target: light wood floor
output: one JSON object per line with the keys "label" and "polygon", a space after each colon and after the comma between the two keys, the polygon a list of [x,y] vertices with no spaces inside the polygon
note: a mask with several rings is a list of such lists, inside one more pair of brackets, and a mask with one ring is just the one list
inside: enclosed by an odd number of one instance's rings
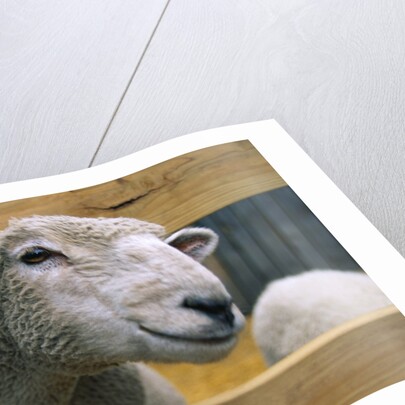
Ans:
{"label": "light wood floor", "polygon": [[224,391],[235,387],[259,374],[267,368],[257,348],[252,339],[250,331],[251,322],[248,318],[247,326],[242,333],[238,344],[233,352],[225,359],[220,362],[202,365],[180,364],[149,364],[172,382],[184,395],[189,403],[191,404],[203,399],[209,398]]}
{"label": "light wood floor", "polygon": [[81,1],[24,0],[0,2],[0,182],[20,180],[81,169],[120,157],[161,141],[199,130],[240,123],[275,118],[326,173],[375,224],[395,247],[405,254],[405,223],[402,219],[405,205],[405,188],[403,184],[405,140],[404,133],[405,79],[404,70],[405,6],[402,0],[358,0],[354,1],[316,0],[115,0]]}

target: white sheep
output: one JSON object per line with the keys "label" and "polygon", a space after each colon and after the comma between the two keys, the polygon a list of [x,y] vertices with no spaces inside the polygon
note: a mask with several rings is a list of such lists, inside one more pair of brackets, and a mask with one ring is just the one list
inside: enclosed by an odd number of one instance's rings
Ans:
{"label": "white sheep", "polygon": [[389,300],[368,276],[362,272],[330,270],[314,270],[297,275],[286,277],[270,283],[258,299],[253,311],[253,335],[269,366],[273,364],[324,332],[342,323],[355,317],[391,304]]}
{"label": "white sheep", "polygon": [[217,243],[217,236],[212,231],[202,228],[183,229],[163,241],[164,229],[158,225],[127,218],[81,218],[62,216],[47,217],[35,216],[11,221],[8,228],[0,233],[0,404],[10,405],[19,404],[119,404],[156,405],[185,403],[182,397],[163,378],[141,363],[128,363],[141,361],[190,362],[202,363],[220,359],[230,352],[244,323],[243,317],[218,279],[198,262],[211,253]]}

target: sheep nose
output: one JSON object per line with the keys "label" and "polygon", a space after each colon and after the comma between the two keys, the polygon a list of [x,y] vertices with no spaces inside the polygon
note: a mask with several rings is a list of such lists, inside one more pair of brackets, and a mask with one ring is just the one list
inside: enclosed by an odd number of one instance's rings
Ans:
{"label": "sheep nose", "polygon": [[212,317],[227,323],[231,326],[233,326],[235,317],[233,313],[231,308],[232,304],[232,300],[222,300],[205,298],[197,297],[186,297],[183,303],[183,307],[202,312]]}

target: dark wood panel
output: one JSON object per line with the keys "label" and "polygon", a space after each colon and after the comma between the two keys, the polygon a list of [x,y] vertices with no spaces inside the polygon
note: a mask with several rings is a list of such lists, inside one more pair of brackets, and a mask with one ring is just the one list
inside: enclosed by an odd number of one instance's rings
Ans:
{"label": "dark wood panel", "polygon": [[242,307],[245,313],[250,313],[259,295],[268,283],[276,279],[314,269],[328,269],[355,270],[360,268],[357,264],[316,217],[288,186],[279,189],[257,195],[224,208],[199,221],[198,225],[210,227],[220,235],[220,243],[215,255],[222,267],[222,272],[228,273],[228,279],[232,280],[232,286],[225,278],[224,283],[230,290],[237,291],[235,302]]}
{"label": "dark wood panel", "polygon": [[[251,272],[249,265],[245,262],[236,249],[232,246],[227,238],[221,237],[220,245],[216,252],[215,256],[222,265],[225,271],[233,281],[235,285],[243,296],[248,304],[248,307],[241,308],[244,303],[237,301],[235,295],[234,298],[236,303],[244,313],[250,312],[252,304],[255,300],[257,295],[257,291],[261,289],[263,285],[263,281],[259,280],[256,275]],[[203,225],[212,229],[220,235],[222,235],[221,231],[218,225],[210,216],[204,219],[203,223],[199,223],[196,225]],[[230,290],[229,286],[225,284],[229,291]]]}
{"label": "dark wood panel", "polygon": [[[351,257],[334,237],[310,210],[289,187],[285,187],[283,190],[261,194],[263,197],[270,196],[278,203],[280,207],[286,211],[291,220],[300,230],[304,236],[314,247],[313,252],[317,251],[325,260],[329,268],[345,270],[352,269],[359,269],[358,265]],[[320,262],[314,260],[308,268],[321,267]]]}
{"label": "dark wood panel", "polygon": [[297,226],[297,221],[292,218],[292,210],[284,209],[279,204],[271,193],[265,193],[251,199],[252,203],[265,219],[267,224],[271,226],[273,231],[276,232],[285,245],[289,246],[290,250],[298,259],[301,264],[301,268],[293,268],[293,270],[301,270],[310,268],[315,266],[321,268],[330,266],[327,260],[323,257],[322,253],[315,249],[313,244],[309,241],[301,227]]}
{"label": "dark wood panel", "polygon": [[[237,220],[244,226],[244,230],[251,236],[252,243],[243,243],[244,250],[249,256],[255,247],[263,253],[269,262],[273,263],[275,268],[280,276],[288,274],[292,274],[305,269],[305,267],[298,256],[294,253],[289,240],[281,238],[278,229],[283,219],[273,215],[271,218],[264,216],[265,212],[272,213],[270,209],[266,209],[266,211],[258,210],[256,206],[253,204],[254,198],[230,206],[230,211],[233,212]],[[267,280],[270,268],[264,264],[263,271]]]}

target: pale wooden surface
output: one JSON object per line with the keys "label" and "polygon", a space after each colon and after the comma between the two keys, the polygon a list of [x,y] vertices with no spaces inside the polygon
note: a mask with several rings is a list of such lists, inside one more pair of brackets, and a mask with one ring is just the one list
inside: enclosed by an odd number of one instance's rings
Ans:
{"label": "pale wooden surface", "polygon": [[365,213],[400,251],[405,255],[405,221],[402,216],[405,209],[405,159],[405,125],[403,112],[405,108],[405,76],[403,70],[405,59],[405,14],[403,1],[357,0],[353,2],[330,0],[300,0],[236,1],[220,1],[176,0],[171,3],[138,73],[96,159],[100,163],[155,142],[197,130],[274,117],[337,184]]}
{"label": "pale wooden surface", "polygon": [[285,186],[282,179],[247,140],[225,144],[203,149],[183,155],[122,178],[87,188],[61,193],[18,200],[0,204],[0,229],[4,228],[11,217],[21,217],[33,215],[69,215],[91,217],[132,217],[160,224],[166,227],[168,233],[179,229],[229,204],[262,192]]}
{"label": "pale wooden surface", "polygon": [[292,405],[347,405],[379,389],[405,379],[405,318],[393,305],[389,307],[367,314],[334,328],[310,342],[247,383],[217,396],[198,403],[198,405],[254,405],[263,404]]}
{"label": "pale wooden surface", "polygon": [[[353,2],[330,0],[171,0],[166,10],[164,1],[91,1],[55,2],[45,0],[19,3],[3,1],[0,13],[0,111],[2,117],[0,127],[0,181],[4,182],[63,172],[88,167],[101,141],[101,148],[95,159],[96,164],[125,155],[157,142],[197,130],[261,119],[275,118],[400,251],[405,255],[405,222],[403,215],[405,204],[405,136],[405,78],[403,71],[405,56],[404,3],[400,0],[357,0]],[[112,117],[114,119],[103,142],[103,136]],[[137,65],[145,48],[146,52],[137,70]]]}
{"label": "pale wooden surface", "polygon": [[167,0],[135,0],[127,1],[71,0],[67,1],[33,0],[18,2],[2,0],[0,4],[0,168],[1,182],[44,176],[88,167],[95,152],[138,63],[165,6]]}

